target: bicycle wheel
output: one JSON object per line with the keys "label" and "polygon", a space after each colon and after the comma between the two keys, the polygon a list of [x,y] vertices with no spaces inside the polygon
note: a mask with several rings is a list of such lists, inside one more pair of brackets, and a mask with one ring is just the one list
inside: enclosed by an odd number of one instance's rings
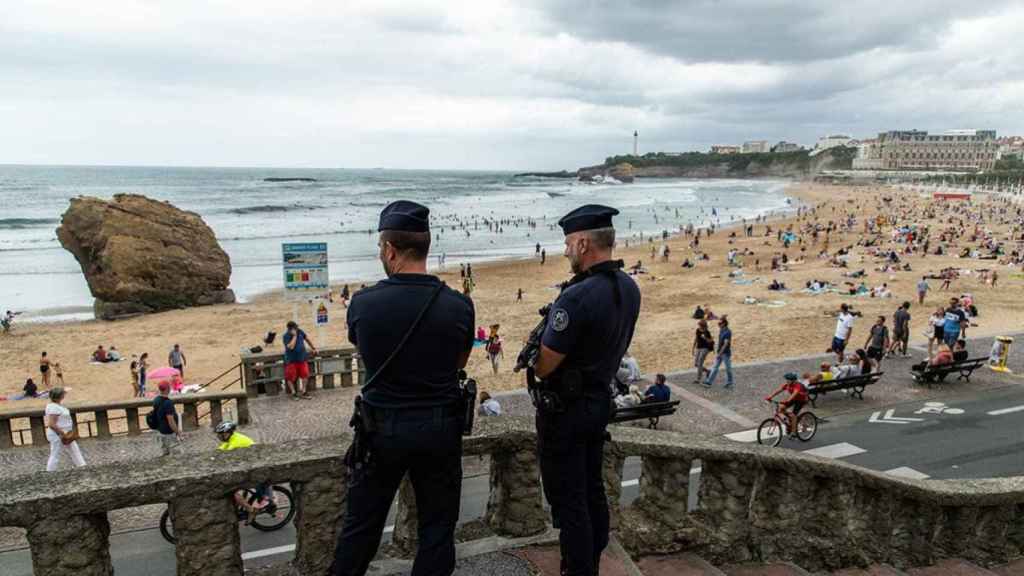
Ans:
{"label": "bicycle wheel", "polygon": [[770,418],[763,421],[760,425],[757,431],[757,442],[762,445],[777,446],[781,443],[783,432],[781,424],[776,418]]}
{"label": "bicycle wheel", "polygon": [[160,532],[164,539],[173,544],[176,544],[176,539],[173,532],[173,526],[170,520],[169,513],[169,509],[165,509],[160,518],[159,527]]}
{"label": "bicycle wheel", "polygon": [[816,433],[817,429],[818,421],[815,415],[811,412],[803,412],[799,417],[797,423],[797,435],[800,440],[806,442],[812,439]]}
{"label": "bicycle wheel", "polygon": [[295,510],[293,503],[293,496],[290,490],[282,486],[272,486],[274,492],[272,501],[269,505],[255,513],[251,521],[252,528],[266,532],[278,530],[288,524],[294,516]]}

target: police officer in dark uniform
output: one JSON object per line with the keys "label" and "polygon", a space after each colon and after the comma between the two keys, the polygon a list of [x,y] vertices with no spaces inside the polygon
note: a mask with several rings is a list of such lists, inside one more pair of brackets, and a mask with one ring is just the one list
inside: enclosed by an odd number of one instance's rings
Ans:
{"label": "police officer in dark uniform", "polygon": [[369,373],[360,408],[367,429],[357,428],[356,441],[365,450],[345,457],[350,471],[344,524],[337,543],[331,575],[364,575],[377,551],[391,504],[403,477],[408,472],[416,496],[419,546],[412,571],[413,576],[452,574],[455,564],[454,532],[460,509],[462,438],[459,374],[466,364],[472,348],[475,313],[472,301],[427,273],[426,266],[431,237],[426,207],[410,201],[395,201],[382,211],[379,221],[379,256],[388,278],[355,293],[347,310],[348,338],[357,347]]}
{"label": "police officer in dark uniform", "polygon": [[623,263],[611,259],[616,237],[611,219],[619,210],[601,205],[585,205],[569,213],[559,221],[565,235],[565,253],[575,274],[552,305],[543,335],[534,373],[540,380],[537,393],[531,392],[537,405],[536,421],[542,478],[546,497],[551,505],[554,523],[559,527],[563,575],[598,575],[600,555],[608,542],[609,514],[603,480],[603,449],[611,406],[610,384],[633,335],[640,308],[640,292],[634,281],[621,270]]}

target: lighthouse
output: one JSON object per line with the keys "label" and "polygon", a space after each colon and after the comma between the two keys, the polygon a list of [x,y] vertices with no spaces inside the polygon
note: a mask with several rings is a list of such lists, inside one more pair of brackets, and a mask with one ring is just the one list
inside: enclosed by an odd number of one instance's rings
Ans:
{"label": "lighthouse", "polygon": [[638,131],[634,130],[633,141],[633,151],[632,155],[636,157],[640,156],[639,155],[638,140]]}

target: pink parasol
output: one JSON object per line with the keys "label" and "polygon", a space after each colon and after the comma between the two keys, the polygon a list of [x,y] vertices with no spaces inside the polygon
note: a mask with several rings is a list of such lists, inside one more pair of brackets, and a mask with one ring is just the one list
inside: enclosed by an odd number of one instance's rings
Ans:
{"label": "pink parasol", "polygon": [[170,367],[161,367],[152,371],[147,374],[147,379],[158,384],[164,382],[168,382],[171,386],[173,391],[180,392],[184,385],[184,383],[178,370]]}

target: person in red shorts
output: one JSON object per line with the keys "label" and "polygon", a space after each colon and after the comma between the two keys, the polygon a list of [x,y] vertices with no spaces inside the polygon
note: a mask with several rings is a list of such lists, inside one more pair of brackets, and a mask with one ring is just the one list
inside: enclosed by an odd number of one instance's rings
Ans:
{"label": "person in red shorts", "polygon": [[789,422],[789,428],[791,437],[796,434],[797,426],[797,418],[801,409],[809,400],[807,386],[799,380],[797,374],[790,372],[785,375],[786,382],[778,389],[769,396],[764,399],[769,402],[777,395],[785,391],[790,395],[787,399],[780,403],[779,410],[787,415]]}
{"label": "person in red shorts", "polygon": [[308,356],[307,348],[315,355],[317,350],[314,344],[293,320],[287,323],[287,330],[283,338],[285,349],[285,365],[284,374],[286,390],[294,400],[300,398],[307,399],[311,398],[306,386],[306,382],[309,377]]}

